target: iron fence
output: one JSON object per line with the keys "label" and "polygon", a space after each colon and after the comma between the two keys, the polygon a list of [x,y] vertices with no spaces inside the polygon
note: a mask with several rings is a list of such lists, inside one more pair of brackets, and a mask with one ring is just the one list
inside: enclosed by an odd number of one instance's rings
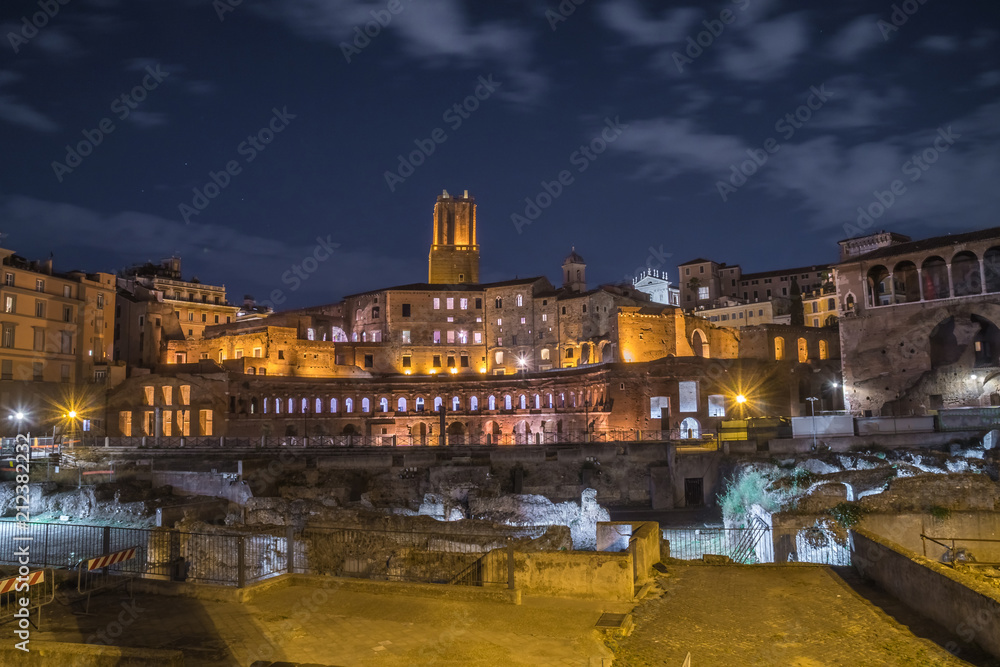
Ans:
{"label": "iron fence", "polygon": [[782,562],[796,562],[829,565],[851,565],[849,545],[840,542],[838,537],[825,531],[806,530],[798,532],[794,537],[795,547],[790,545],[780,553],[776,553],[773,530],[764,523],[753,522],[745,527],[735,528],[713,527],[662,529],[662,537],[669,542],[670,558],[682,560],[700,560],[707,555],[728,556],[733,562],[743,564],[756,564]]}
{"label": "iron fence", "polygon": [[969,566],[980,566],[993,567],[1000,566],[1000,540],[988,538],[934,537],[921,533],[921,537],[924,556],[953,567],[957,564]]}

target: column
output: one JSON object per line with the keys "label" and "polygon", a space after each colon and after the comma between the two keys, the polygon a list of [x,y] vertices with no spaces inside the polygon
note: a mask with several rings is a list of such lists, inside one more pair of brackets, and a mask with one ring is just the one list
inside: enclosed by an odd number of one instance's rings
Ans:
{"label": "column", "polygon": [[949,292],[949,298],[954,298],[955,296],[954,292],[953,279],[951,268],[951,263],[947,263],[946,266],[948,278]]}
{"label": "column", "polygon": [[889,294],[890,298],[889,303],[894,304],[896,303],[895,292],[894,273],[890,272],[888,275],[889,287]]}
{"label": "column", "polygon": [[980,257],[978,260],[980,273],[981,283],[981,294],[985,294],[987,290],[986,289],[985,271],[984,264],[984,258]]}
{"label": "column", "polygon": [[920,297],[920,302],[924,301],[924,294],[922,276],[922,268],[918,266],[916,269],[917,273],[917,280],[919,289]]}

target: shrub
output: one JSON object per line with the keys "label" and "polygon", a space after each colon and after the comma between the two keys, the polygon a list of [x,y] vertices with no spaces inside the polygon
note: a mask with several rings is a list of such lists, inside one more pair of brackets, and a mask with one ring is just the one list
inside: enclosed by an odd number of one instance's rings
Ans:
{"label": "shrub", "polygon": [[777,511],[787,499],[787,493],[772,488],[772,482],[766,474],[758,470],[750,469],[744,469],[730,482],[724,492],[717,498],[723,513],[723,517],[727,524],[731,522],[741,522],[749,513],[752,504],[760,505],[765,511],[772,512]]}
{"label": "shrub", "polygon": [[933,518],[940,520],[945,520],[949,518],[951,514],[951,510],[945,507],[936,505],[930,508],[930,513]]}
{"label": "shrub", "polygon": [[847,529],[851,528],[858,523],[864,513],[864,511],[858,503],[849,501],[838,503],[838,504],[828,510],[828,511],[840,525]]}

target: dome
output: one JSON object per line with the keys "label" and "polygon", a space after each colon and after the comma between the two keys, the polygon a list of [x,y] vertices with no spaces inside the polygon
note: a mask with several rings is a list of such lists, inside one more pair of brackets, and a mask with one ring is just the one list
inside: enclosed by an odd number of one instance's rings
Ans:
{"label": "dome", "polygon": [[563,263],[564,265],[569,264],[585,264],[584,259],[580,255],[575,252],[575,247],[573,247],[570,254],[566,257]]}

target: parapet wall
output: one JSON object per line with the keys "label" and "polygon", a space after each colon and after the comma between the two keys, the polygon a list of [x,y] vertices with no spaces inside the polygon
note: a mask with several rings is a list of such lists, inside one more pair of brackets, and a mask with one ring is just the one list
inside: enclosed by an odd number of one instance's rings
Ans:
{"label": "parapet wall", "polygon": [[[992,655],[1000,657],[1000,596],[997,591],[971,577],[957,572],[950,567],[934,562],[864,529],[855,529],[850,532],[852,561],[859,572],[918,613],[933,620],[966,641],[974,642]],[[952,643],[945,647],[951,652],[958,653],[959,645]]]}
{"label": "parapet wall", "polygon": [[525,595],[530,595],[628,601],[633,599],[635,593],[632,556],[627,552],[616,553],[573,551],[515,553],[515,582]]}

